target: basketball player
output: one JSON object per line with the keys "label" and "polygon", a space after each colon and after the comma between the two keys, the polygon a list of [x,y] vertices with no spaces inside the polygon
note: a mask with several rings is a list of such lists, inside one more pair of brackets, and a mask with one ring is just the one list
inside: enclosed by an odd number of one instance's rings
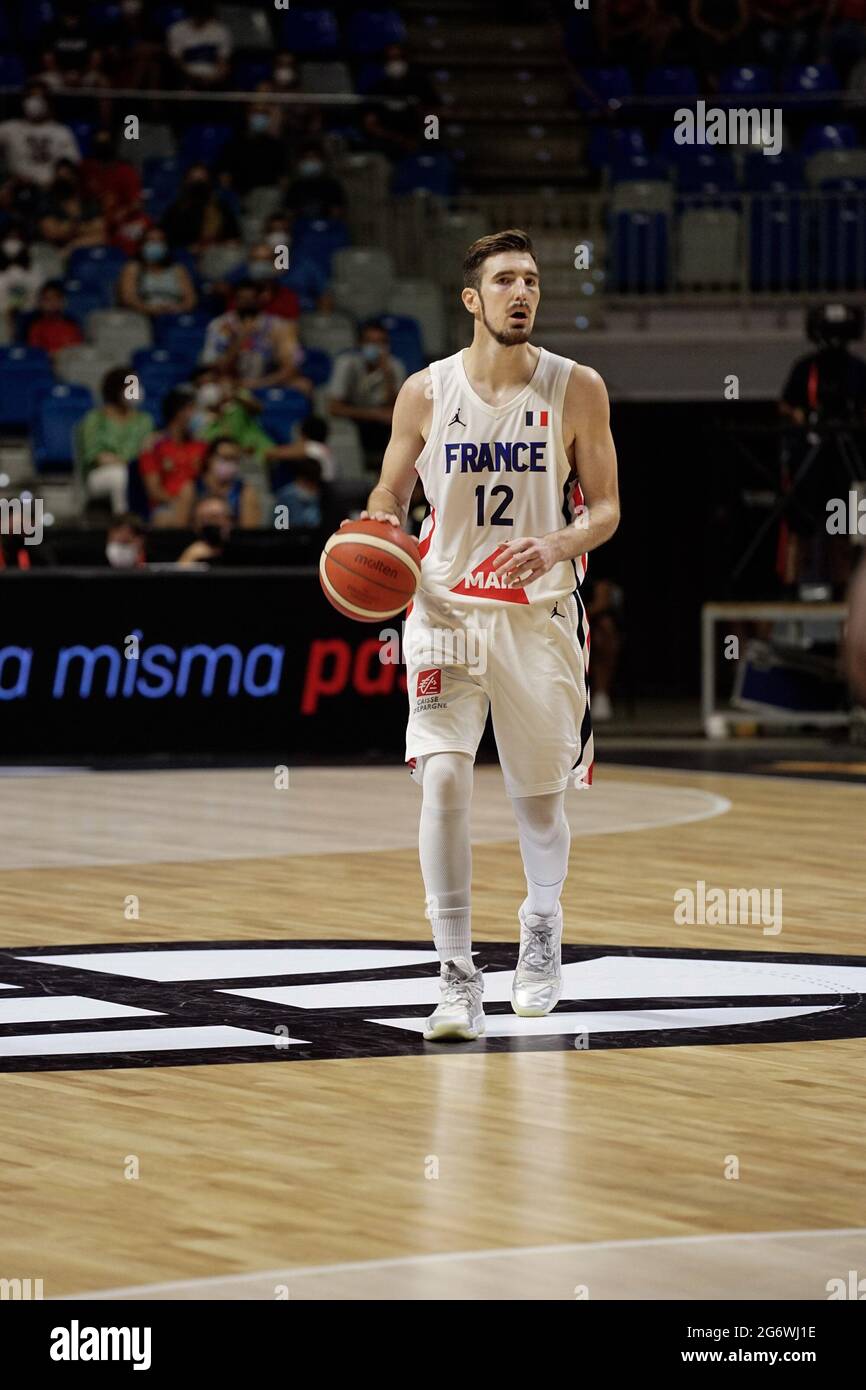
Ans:
{"label": "basketball player", "polygon": [[379,480],[369,497],[365,515],[403,526],[417,472],[431,508],[421,533],[422,578],[404,628],[410,708],[405,755],[422,790],[419,846],[429,919],[441,965],[441,1001],[424,1028],[425,1039],[476,1039],[484,1030],[481,974],[472,963],[470,807],[475,755],[490,707],[499,757],[517,823],[528,894],[519,910],[520,946],[511,1002],[519,1016],[543,1016],[555,1007],[561,992],[562,895],[571,838],[563,801],[567,785],[591,783],[593,754],[586,676],[590,640],[580,590],[588,553],[611,537],[619,520],[616,462],[605,386],[595,372],[530,343],[539,300],[539,272],[531,241],[525,233],[511,229],[476,241],[465,256],[462,301],[475,323],[472,346],[407,379],[399,394]]}

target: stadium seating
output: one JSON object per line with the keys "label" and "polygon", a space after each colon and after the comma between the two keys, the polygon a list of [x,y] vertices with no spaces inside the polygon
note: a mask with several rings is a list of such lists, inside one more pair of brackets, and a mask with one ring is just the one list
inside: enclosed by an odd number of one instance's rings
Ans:
{"label": "stadium seating", "polygon": [[54,385],[41,392],[35,403],[32,440],[34,466],[37,472],[71,472],[75,453],[73,433],[76,426],[94,403],[91,392],[84,386],[63,383]]}
{"label": "stadium seating", "polygon": [[48,355],[39,349],[20,346],[0,347],[0,426],[21,428],[28,425],[34,414],[37,401],[42,393],[51,387],[53,380],[52,368]]}

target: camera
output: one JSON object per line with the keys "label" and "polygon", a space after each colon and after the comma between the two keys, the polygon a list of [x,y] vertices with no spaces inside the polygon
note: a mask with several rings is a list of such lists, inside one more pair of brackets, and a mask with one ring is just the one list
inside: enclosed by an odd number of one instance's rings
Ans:
{"label": "camera", "polygon": [[807,314],[806,326],[809,339],[819,347],[841,349],[850,343],[862,339],[864,332],[864,311],[862,307],[838,303],[811,307]]}

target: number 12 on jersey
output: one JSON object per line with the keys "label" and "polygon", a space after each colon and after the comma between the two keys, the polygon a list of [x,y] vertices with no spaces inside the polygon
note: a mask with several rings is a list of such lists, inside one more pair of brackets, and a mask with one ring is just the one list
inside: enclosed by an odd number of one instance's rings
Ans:
{"label": "number 12 on jersey", "polygon": [[475,490],[477,509],[477,525],[482,527],[486,524],[511,526],[514,524],[513,519],[504,515],[513,499],[513,488],[500,484],[490,488],[490,499],[494,498],[500,494],[502,499],[486,523],[485,519],[486,499],[484,485],[477,486]]}

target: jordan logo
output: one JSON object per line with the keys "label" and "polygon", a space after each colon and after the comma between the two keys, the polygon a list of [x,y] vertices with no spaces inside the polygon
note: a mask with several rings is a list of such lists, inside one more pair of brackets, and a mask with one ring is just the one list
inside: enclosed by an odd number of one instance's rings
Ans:
{"label": "jordan logo", "polygon": [[556,601],[550,615],[551,618],[558,617],[563,618],[567,615],[562,614],[558,608],[558,601]]}
{"label": "jordan logo", "polygon": [[458,424],[465,428],[466,426],[465,422],[460,419],[460,408],[458,407],[452,419],[448,422],[448,426]]}

